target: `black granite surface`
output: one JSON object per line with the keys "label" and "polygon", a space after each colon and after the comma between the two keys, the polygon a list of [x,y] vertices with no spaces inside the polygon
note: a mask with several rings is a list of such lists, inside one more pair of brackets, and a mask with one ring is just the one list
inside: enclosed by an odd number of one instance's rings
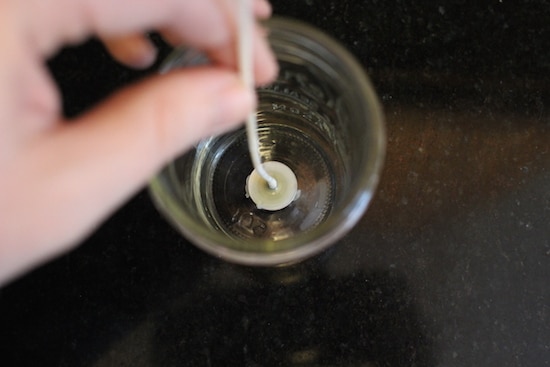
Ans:
{"label": "black granite surface", "polygon": [[[356,55],[368,71],[384,105],[388,134],[387,158],[379,188],[368,211],[354,230],[330,250],[301,264],[285,268],[259,269],[227,264],[197,250],[171,228],[155,210],[145,190],[112,216],[78,249],[46,265],[0,290],[0,366],[501,366],[549,366],[550,353],[550,1],[487,1],[445,0],[433,2],[367,0],[363,1],[273,0],[276,13],[293,16],[315,24],[344,43]],[[119,87],[146,76],[149,72],[130,71],[114,63],[97,42],[92,41],[63,51],[49,64],[65,98],[64,110],[69,117],[82,112]]]}

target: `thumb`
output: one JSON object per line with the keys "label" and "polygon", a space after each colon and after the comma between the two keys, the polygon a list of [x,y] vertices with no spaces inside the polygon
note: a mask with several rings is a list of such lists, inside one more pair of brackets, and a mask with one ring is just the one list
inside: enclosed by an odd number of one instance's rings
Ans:
{"label": "thumb", "polygon": [[[0,222],[0,237],[15,246],[0,251],[1,279],[38,264],[67,249],[93,230],[103,219],[146,183],[166,161],[189,148],[202,137],[226,131],[236,126],[253,109],[255,101],[252,90],[246,90],[232,71],[209,67],[175,72],[153,78],[123,91],[72,123],[64,124],[32,141],[18,154],[18,158],[4,181],[8,193],[22,191],[26,195],[0,196],[0,205],[9,209],[10,214]],[[21,187],[22,183],[31,187]]]}
{"label": "thumb", "polygon": [[[252,91],[245,88],[235,73],[225,69],[206,67],[188,70],[172,72],[128,89],[115,96],[98,108],[79,119],[78,123],[67,126],[73,131],[68,132],[63,142],[58,142],[56,149],[73,149],[78,151],[81,158],[78,169],[94,171],[99,176],[109,180],[105,182],[96,182],[98,187],[105,185],[113,187],[108,175],[114,172],[126,174],[121,179],[121,188],[144,184],[161,166],[176,155],[185,151],[202,138],[226,132],[242,122],[255,105],[255,97]],[[87,162],[88,166],[82,166],[82,162]],[[107,163],[113,168],[106,168]],[[82,145],[84,141],[91,143]]]}
{"label": "thumb", "polygon": [[114,96],[94,110],[78,119],[74,133],[80,135],[82,139],[90,139],[90,134],[94,135],[98,142],[105,145],[111,142],[123,149],[117,153],[129,159],[123,151],[129,149],[125,143],[133,142],[138,150],[132,153],[148,156],[139,158],[147,159],[151,167],[156,167],[177,154],[186,150],[199,140],[207,136],[222,133],[244,121],[247,114],[251,112],[255,104],[255,97],[252,91],[246,88],[235,73],[226,69],[213,67],[203,67],[192,69],[174,71],[126,89]]}

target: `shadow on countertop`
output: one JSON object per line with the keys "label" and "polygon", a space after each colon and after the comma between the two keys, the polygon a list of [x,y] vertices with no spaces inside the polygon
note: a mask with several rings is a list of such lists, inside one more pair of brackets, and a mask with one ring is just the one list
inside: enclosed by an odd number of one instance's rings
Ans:
{"label": "shadow on countertop", "polygon": [[[284,366],[360,366],[423,366],[434,365],[431,346],[415,310],[409,290],[404,279],[388,273],[358,273],[341,278],[332,278],[321,275],[313,278],[297,281],[292,275],[288,278],[295,283],[287,284],[279,279],[233,290],[229,290],[213,293],[206,288],[184,295],[159,313],[151,352],[152,365],[173,366],[187,365]],[[292,270],[275,269],[268,271],[268,276]]]}
{"label": "shadow on countertop", "polygon": [[[149,247],[137,248],[129,243],[119,243],[126,255],[90,257],[86,248],[41,270],[42,280],[50,266],[57,271],[49,276],[56,287],[26,279],[26,285],[17,283],[3,290],[0,324],[5,325],[0,339],[4,357],[11,365],[30,366],[40,360],[43,365],[70,366],[232,366],[434,366],[433,345],[426,326],[416,308],[413,293],[404,277],[395,272],[345,271],[339,275],[330,270],[331,251],[303,263],[283,268],[249,268],[225,263],[202,253],[190,246],[183,246],[175,252],[161,251],[155,254]],[[78,277],[70,277],[72,271],[77,271]],[[77,263],[80,269],[70,270]],[[26,292],[19,291],[25,285]]]}

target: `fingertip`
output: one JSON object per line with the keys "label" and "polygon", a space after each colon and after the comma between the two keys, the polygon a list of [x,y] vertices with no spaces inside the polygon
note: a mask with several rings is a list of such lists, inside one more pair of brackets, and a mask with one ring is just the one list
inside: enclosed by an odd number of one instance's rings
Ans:
{"label": "fingertip", "polygon": [[142,52],[138,54],[133,55],[122,62],[128,66],[138,69],[144,69],[152,66],[155,61],[157,57],[157,50],[147,50],[146,52]]}
{"label": "fingertip", "polygon": [[184,151],[201,139],[209,136],[221,134],[234,128],[243,122],[248,114],[254,111],[256,104],[256,98],[255,91],[244,86],[238,75],[229,69],[223,67],[206,66],[193,68],[175,70],[151,80],[153,88],[148,88],[147,95],[151,97],[148,103],[150,113],[141,114],[140,118],[147,116],[153,116],[149,120],[154,120],[155,131],[159,132],[156,146],[161,147],[167,157],[171,157]]}
{"label": "fingertip", "polygon": [[265,19],[269,18],[272,14],[272,7],[269,1],[265,0],[258,0],[254,1],[254,14],[260,19]]}
{"label": "fingertip", "polygon": [[157,55],[157,50],[151,42],[142,35],[132,35],[113,39],[104,40],[104,45],[113,57],[117,61],[127,66],[140,69],[149,67],[155,62]]}

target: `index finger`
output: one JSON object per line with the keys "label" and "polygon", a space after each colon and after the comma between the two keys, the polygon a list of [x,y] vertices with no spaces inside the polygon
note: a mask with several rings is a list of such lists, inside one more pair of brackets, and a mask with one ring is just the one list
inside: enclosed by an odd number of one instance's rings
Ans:
{"label": "index finger", "polygon": [[[18,2],[27,40],[31,46],[36,48],[40,55],[50,55],[64,44],[78,42],[94,34],[107,38],[139,33],[155,29],[169,29],[177,34],[186,44],[210,54],[232,54],[224,51],[235,47],[236,31],[235,19],[236,7],[235,0],[58,0],[27,0]],[[263,44],[256,49],[255,57],[258,65],[263,65],[265,75],[276,70],[275,61],[264,37],[262,37]],[[256,15],[260,17],[268,16],[271,10],[266,0],[255,0],[254,4]],[[217,60],[228,65],[233,65],[235,60]]]}

